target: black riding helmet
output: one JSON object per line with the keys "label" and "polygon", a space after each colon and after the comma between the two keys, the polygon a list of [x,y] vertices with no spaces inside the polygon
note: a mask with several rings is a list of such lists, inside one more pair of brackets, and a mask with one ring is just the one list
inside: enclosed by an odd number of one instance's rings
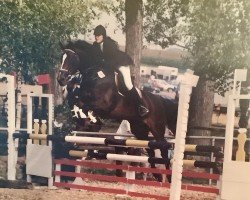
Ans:
{"label": "black riding helmet", "polygon": [[96,36],[103,35],[103,37],[106,37],[106,30],[102,25],[98,25],[94,30],[94,35]]}

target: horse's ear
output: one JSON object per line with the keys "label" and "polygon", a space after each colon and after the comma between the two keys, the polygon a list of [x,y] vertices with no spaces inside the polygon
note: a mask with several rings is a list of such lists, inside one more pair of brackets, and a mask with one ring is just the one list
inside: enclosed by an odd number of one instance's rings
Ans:
{"label": "horse's ear", "polygon": [[65,49],[62,41],[60,39],[59,44],[60,47],[62,51],[63,50]]}
{"label": "horse's ear", "polygon": [[61,49],[62,50],[63,50],[70,47],[72,44],[71,40],[61,40],[59,41],[59,45]]}

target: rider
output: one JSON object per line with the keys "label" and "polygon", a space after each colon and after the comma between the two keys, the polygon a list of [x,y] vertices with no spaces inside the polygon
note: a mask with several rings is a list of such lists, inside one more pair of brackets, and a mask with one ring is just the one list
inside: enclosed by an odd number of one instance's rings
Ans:
{"label": "rider", "polygon": [[119,81],[120,82],[125,86],[125,90],[124,95],[128,96],[130,99],[138,105],[138,112],[141,117],[142,117],[146,116],[149,112],[149,110],[145,107],[141,98],[137,91],[137,89],[133,86],[131,78],[130,67],[133,63],[132,59],[124,52],[120,51],[117,42],[112,39],[106,35],[106,30],[102,25],[98,25],[94,30],[95,41],[93,44],[93,48],[96,59],[99,64],[103,66],[111,67],[118,73],[118,77]]}

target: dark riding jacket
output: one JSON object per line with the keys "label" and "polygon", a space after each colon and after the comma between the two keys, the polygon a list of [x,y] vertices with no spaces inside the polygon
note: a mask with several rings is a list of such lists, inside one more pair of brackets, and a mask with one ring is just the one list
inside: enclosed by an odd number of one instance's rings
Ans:
{"label": "dark riding jacket", "polygon": [[96,42],[93,43],[93,53],[97,64],[106,67],[110,67],[114,69],[118,68],[116,67],[132,65],[133,63],[132,59],[124,52],[120,51],[118,46],[117,42],[112,39],[109,37],[105,37],[103,43],[103,50],[101,50],[100,44]]}

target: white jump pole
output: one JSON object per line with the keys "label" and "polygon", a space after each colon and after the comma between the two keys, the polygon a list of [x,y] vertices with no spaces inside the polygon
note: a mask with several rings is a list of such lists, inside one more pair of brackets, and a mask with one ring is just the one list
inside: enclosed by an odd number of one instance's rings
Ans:
{"label": "white jump pole", "polygon": [[180,89],[179,103],[178,110],[177,128],[176,132],[175,147],[173,160],[172,171],[172,181],[170,191],[170,200],[180,200],[181,191],[182,177],[183,166],[183,162],[185,147],[185,143],[187,128],[188,118],[188,114],[190,98],[192,91],[192,87],[196,87],[199,77],[192,74],[186,72],[181,82]]}

